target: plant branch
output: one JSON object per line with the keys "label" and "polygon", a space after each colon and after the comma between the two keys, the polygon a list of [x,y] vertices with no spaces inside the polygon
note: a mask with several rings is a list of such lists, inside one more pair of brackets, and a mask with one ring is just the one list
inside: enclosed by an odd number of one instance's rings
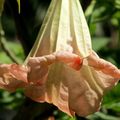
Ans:
{"label": "plant branch", "polygon": [[6,42],[4,38],[4,32],[2,28],[1,17],[0,15],[0,43],[1,47],[8,57],[14,62],[18,64],[20,63],[15,56],[8,48],[6,45]]}
{"label": "plant branch", "polygon": [[[5,39],[3,38],[1,38],[0,42],[1,46],[1,47],[8,57],[15,63],[20,64],[20,63],[12,52],[7,48]],[[3,36],[0,36],[1,37]]]}

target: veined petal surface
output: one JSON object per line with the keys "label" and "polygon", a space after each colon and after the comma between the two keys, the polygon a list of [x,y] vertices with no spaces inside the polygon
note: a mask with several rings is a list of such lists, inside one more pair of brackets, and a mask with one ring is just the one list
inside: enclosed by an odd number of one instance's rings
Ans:
{"label": "veined petal surface", "polygon": [[50,54],[57,51],[67,51],[72,52],[79,55],[81,57],[86,57],[90,54],[92,49],[91,46],[91,40],[89,31],[85,18],[82,8],[79,2],[79,0],[52,0],[49,8],[43,23],[41,29],[39,33],[36,41],[25,63],[27,63],[29,57],[40,56]]}

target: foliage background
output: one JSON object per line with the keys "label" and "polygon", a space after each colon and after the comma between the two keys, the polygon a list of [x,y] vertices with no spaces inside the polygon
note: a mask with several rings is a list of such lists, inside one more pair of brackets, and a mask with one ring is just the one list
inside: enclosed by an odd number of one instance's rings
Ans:
{"label": "foliage background", "polygon": [[[3,13],[0,19],[4,32],[0,32],[0,63],[11,63],[13,62],[22,63],[29,52],[35,40],[43,20],[44,16],[49,5],[51,0],[20,0],[20,15],[19,12],[18,5],[16,0],[5,0],[4,8]],[[98,112],[85,118],[79,117],[78,118],[77,114],[75,118],[71,118],[65,114],[61,112],[55,107],[51,105],[45,104],[36,103],[30,100],[23,95],[22,90],[19,90],[15,93],[10,93],[6,91],[0,90],[0,120],[46,120],[49,118],[57,120],[120,120],[120,84],[119,84],[110,91],[108,91],[104,97],[101,110]],[[113,63],[118,67],[120,67],[120,9],[120,0],[80,0],[83,7],[86,17],[90,30],[93,45],[93,49],[103,58]]]}

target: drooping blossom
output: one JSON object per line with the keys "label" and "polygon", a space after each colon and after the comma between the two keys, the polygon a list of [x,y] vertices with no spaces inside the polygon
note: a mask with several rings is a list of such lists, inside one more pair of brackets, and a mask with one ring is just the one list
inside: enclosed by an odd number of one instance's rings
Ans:
{"label": "drooping blossom", "polygon": [[52,0],[50,7],[44,21],[36,42],[26,60],[24,65],[15,65],[17,64],[5,65],[7,64],[0,65],[0,87],[9,91],[14,91],[18,88],[24,88],[25,94],[27,96],[35,101],[40,102],[45,102],[52,103],[64,112],[70,115],[74,115],[75,113],[81,116],[86,116],[99,110],[103,95],[104,95],[105,91],[109,89],[117,83],[120,77],[120,71],[115,66],[108,62],[102,59],[92,50],[90,37],[89,32],[85,18],[81,7],[78,0]]}
{"label": "drooping blossom", "polygon": [[[76,113],[81,116],[86,116],[99,110],[102,98],[106,90],[110,89],[113,86],[117,83],[120,77],[120,70],[110,63],[98,57],[96,53],[93,51],[90,56],[87,57],[83,59],[83,61],[79,58],[81,62],[75,62],[75,67],[71,67],[64,62],[62,62],[71,56],[72,55],[68,52],[67,54],[63,52],[62,52],[60,56],[62,59],[62,61],[54,62],[54,63],[50,65],[48,60],[47,69],[48,70],[40,71],[40,69],[43,70],[43,69],[39,67],[42,66],[43,62],[40,57],[31,58],[29,61],[29,66],[32,68],[30,69],[34,68],[34,71],[31,70],[28,74],[28,80],[32,81],[34,83],[29,86],[26,87],[25,94],[32,99],[38,102],[43,102],[45,101],[49,103],[53,103],[55,105],[61,110],[65,112],[70,115],[74,115]],[[74,66],[74,60],[77,61],[79,61],[74,58],[73,63]],[[52,55],[48,56],[52,59]],[[44,77],[43,75],[39,73],[44,73]],[[65,58],[63,57],[65,54]]]}

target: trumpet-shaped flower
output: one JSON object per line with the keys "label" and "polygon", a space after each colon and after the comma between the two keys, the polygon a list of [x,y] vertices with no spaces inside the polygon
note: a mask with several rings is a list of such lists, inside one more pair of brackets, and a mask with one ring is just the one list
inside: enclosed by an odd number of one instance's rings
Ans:
{"label": "trumpet-shaped flower", "polygon": [[39,34],[37,39],[30,53],[23,66],[17,65],[16,64],[6,65],[7,64],[0,65],[0,87],[10,91],[14,91],[18,88],[24,88],[25,92],[25,95],[37,102],[45,102],[52,103],[56,106],[61,110],[70,115],[74,115],[75,113],[81,116],[86,116],[99,110],[102,98],[106,90],[110,89],[113,86],[117,83],[120,77],[120,71],[115,66],[108,62],[100,58],[92,49],[90,36],[86,21],[81,7],[78,0],[52,0],[50,7],[46,16]]}

